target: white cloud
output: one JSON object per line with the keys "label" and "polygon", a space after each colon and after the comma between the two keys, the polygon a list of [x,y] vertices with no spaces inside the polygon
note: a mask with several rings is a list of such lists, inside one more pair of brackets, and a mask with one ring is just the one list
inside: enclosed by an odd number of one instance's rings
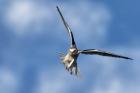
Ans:
{"label": "white cloud", "polygon": [[16,76],[13,72],[8,69],[4,68],[1,68],[0,71],[0,93],[15,93],[17,91],[18,87],[18,81]]}
{"label": "white cloud", "polygon": [[30,31],[31,32],[37,30],[37,31],[39,30],[40,31],[43,27],[43,23],[45,20],[48,21],[52,18],[52,14],[50,9],[46,6],[44,6],[41,4],[37,2],[34,2],[30,0],[29,1],[25,0],[27,1],[14,1],[9,4],[7,11],[5,15],[6,22],[12,29],[13,27],[13,31],[17,31],[15,32],[19,35],[22,35]]}
{"label": "white cloud", "polygon": [[92,90],[90,93],[122,93],[121,91],[122,89],[121,90],[122,86],[121,82],[117,79],[113,79],[115,80],[112,80],[108,82],[108,86],[104,87],[106,88],[100,87],[98,89],[98,87]]}
{"label": "white cloud", "polygon": [[35,89],[35,92],[33,93],[64,93],[64,92],[66,88],[66,83],[68,82],[65,82],[64,75],[63,77],[61,73],[60,75],[61,72],[58,73],[60,74],[56,74],[55,72],[55,76],[54,74],[52,78],[52,76],[48,76],[47,72],[45,71],[47,70],[43,70],[41,71],[43,72],[39,73],[38,77],[39,75],[38,79],[38,83]]}
{"label": "white cloud", "polygon": [[127,83],[123,83],[119,78],[114,78],[111,80],[107,82],[109,83],[105,86],[96,86],[92,89],[91,89],[89,93],[139,93],[139,88],[140,84],[136,83],[138,84],[135,83],[134,85],[134,83],[132,84],[128,82]]}

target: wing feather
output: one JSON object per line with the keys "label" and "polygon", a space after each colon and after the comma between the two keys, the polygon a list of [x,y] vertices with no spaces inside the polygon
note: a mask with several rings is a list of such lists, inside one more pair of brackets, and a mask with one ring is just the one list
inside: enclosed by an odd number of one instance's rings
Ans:
{"label": "wing feather", "polygon": [[56,7],[60,15],[65,27],[66,27],[67,30],[71,41],[71,47],[76,47],[76,45],[72,31],[67,23],[64,18],[58,6]]}
{"label": "wing feather", "polygon": [[86,49],[88,50],[83,50],[78,52],[84,54],[89,54],[94,55],[92,54],[104,56],[113,57],[120,58],[134,60],[131,58],[127,57],[116,54],[109,52],[99,50],[95,49]]}

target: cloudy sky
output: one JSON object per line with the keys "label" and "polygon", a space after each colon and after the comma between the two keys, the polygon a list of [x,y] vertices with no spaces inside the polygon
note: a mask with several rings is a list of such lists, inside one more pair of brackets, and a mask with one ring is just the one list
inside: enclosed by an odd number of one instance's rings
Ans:
{"label": "cloudy sky", "polygon": [[[63,0],[0,0],[0,57],[0,93],[139,93],[140,89],[140,44],[138,40],[140,39],[140,19],[139,0],[71,0],[67,1]],[[71,28],[74,34],[77,45],[80,49],[91,49],[91,48],[109,51],[130,57],[134,59],[133,61],[128,60],[111,58],[92,55],[87,56],[83,55],[80,55],[77,61],[81,72],[81,78],[79,78],[72,76],[65,70],[63,65],[60,62],[59,53],[66,53],[69,46],[69,39],[66,31],[58,13],[56,9],[57,4],[59,6],[64,16]]]}

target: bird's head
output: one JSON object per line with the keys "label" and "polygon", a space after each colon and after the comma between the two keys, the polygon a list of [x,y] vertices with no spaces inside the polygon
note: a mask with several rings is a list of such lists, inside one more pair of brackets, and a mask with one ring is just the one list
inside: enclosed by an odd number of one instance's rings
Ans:
{"label": "bird's head", "polygon": [[77,55],[78,50],[75,48],[70,48],[69,50],[71,54],[75,55],[76,53]]}

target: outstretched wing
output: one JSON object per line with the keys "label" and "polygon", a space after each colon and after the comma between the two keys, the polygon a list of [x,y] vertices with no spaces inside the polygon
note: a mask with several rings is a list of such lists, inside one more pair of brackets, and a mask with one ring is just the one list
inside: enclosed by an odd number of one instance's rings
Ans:
{"label": "outstretched wing", "polygon": [[119,55],[109,52],[99,50],[93,49],[89,49],[85,50],[79,51],[79,53],[86,54],[91,54],[92,56],[92,54],[104,56],[112,57],[121,58],[133,60],[132,58],[127,57]]}
{"label": "outstretched wing", "polygon": [[69,26],[65,20],[58,6],[56,7],[59,13],[64,24],[68,32],[69,36],[71,40],[71,47],[76,47],[76,45],[73,34]]}

